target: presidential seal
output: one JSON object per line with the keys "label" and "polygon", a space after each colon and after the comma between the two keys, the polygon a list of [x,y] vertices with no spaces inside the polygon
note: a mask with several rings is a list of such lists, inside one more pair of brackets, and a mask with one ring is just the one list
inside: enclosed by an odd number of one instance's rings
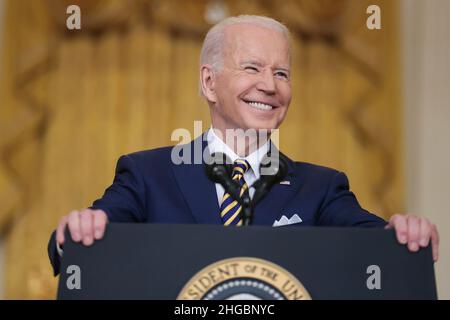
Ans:
{"label": "presidential seal", "polygon": [[180,300],[310,300],[311,298],[309,294],[298,279],[285,269],[271,262],[258,258],[240,257],[222,260],[207,266],[193,276],[183,288],[177,298]]}

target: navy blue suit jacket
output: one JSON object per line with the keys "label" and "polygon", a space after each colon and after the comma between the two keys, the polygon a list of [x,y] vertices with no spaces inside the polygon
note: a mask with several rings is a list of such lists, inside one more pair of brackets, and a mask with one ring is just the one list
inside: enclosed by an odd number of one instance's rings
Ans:
{"label": "navy blue suit jacket", "polygon": [[[104,210],[107,214],[110,222],[174,223],[179,224],[222,224],[215,185],[205,176],[204,164],[174,164],[171,158],[173,146],[138,152],[120,157],[117,164],[114,181],[101,198],[95,201],[91,208]],[[387,224],[384,220],[361,208],[355,196],[349,189],[348,179],[344,173],[332,169],[303,162],[294,162],[288,158],[288,172],[285,178],[290,184],[275,184],[265,198],[255,206],[253,221],[253,225],[265,225],[272,226],[275,220],[279,220],[283,215],[289,218],[296,214],[303,221],[297,226],[383,227]],[[57,275],[59,268],[59,260],[53,234],[49,244],[49,255]],[[189,145],[193,146],[201,137]],[[206,143],[200,142],[204,149]]]}

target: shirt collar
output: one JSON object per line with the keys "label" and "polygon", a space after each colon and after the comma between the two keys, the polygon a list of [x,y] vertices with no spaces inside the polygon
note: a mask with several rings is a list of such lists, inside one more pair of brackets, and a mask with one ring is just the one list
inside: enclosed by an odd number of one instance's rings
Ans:
{"label": "shirt collar", "polygon": [[[237,159],[242,159],[242,157],[239,157],[223,140],[219,138],[211,127],[208,131],[207,136],[208,148],[211,153],[221,152],[228,156],[233,162]],[[269,149],[269,140],[263,145],[243,159],[247,160],[256,178],[258,179],[260,175],[259,168],[260,168],[260,164],[264,156],[268,153]]]}

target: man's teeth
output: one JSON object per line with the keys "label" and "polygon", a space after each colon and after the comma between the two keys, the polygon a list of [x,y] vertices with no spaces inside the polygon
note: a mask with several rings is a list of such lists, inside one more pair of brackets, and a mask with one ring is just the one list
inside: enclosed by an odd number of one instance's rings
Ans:
{"label": "man's teeth", "polygon": [[272,106],[267,104],[256,102],[248,102],[249,105],[255,108],[262,110],[272,110],[273,108]]}

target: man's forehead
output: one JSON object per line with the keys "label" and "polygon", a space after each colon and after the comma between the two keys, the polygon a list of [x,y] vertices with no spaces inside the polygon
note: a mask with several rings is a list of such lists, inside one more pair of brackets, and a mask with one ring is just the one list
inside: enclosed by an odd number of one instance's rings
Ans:
{"label": "man's forehead", "polygon": [[[279,31],[266,27],[245,23],[241,24],[232,25],[225,27],[225,44],[226,50],[229,56],[233,56],[239,60],[238,63],[251,62],[262,64],[264,61],[261,60],[261,53],[267,49],[272,49],[278,45],[282,49],[287,49],[286,58],[289,60],[289,50],[288,39]],[[284,57],[280,54],[284,51],[276,51],[279,56],[277,63],[284,67],[289,67],[289,61],[285,61]],[[270,39],[268,40],[265,47],[261,37],[265,33],[271,37],[279,38],[280,41]]]}

